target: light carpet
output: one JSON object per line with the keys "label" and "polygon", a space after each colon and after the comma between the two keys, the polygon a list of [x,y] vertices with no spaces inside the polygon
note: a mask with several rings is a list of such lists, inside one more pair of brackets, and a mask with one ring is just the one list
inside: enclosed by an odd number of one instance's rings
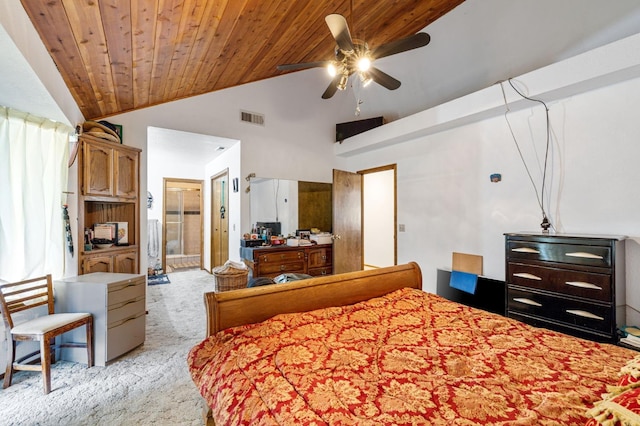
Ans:
{"label": "light carpet", "polygon": [[205,337],[206,327],[203,293],[214,290],[216,278],[205,271],[190,270],[170,274],[171,285],[147,286],[147,307],[146,339],[143,345],[103,367],[86,368],[86,364],[58,361],[51,369],[52,392],[44,396],[41,374],[37,372],[14,372],[13,385],[6,389],[0,389],[0,424],[8,425],[202,425],[202,408],[200,396],[189,374],[186,362],[188,350]]}

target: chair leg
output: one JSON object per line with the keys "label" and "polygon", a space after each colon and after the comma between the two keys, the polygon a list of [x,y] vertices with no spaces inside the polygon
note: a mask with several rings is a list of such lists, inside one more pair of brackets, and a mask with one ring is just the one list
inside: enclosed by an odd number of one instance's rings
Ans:
{"label": "chair leg", "polygon": [[15,360],[16,342],[9,336],[7,343],[7,364],[3,384],[3,388],[7,388],[11,385],[13,369],[13,364]]}
{"label": "chair leg", "polygon": [[56,363],[56,359],[55,338],[56,337],[49,339],[49,348],[54,347],[54,350],[51,350],[50,353],[50,361],[51,365],[55,364]]}
{"label": "chair leg", "polygon": [[87,356],[87,364],[88,368],[92,367],[94,362],[93,353],[93,319],[89,317],[89,321],[85,324],[86,334]]}
{"label": "chair leg", "polygon": [[40,340],[41,362],[42,373],[44,385],[44,393],[46,394],[50,393],[51,389],[51,377],[50,373],[51,361],[51,348],[49,344],[51,340],[45,337]]}

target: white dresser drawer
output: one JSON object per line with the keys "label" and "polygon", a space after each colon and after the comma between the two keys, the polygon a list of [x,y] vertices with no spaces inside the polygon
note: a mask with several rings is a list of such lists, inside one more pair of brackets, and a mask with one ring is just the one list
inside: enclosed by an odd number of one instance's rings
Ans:
{"label": "white dresser drawer", "polygon": [[116,326],[129,318],[135,317],[145,313],[145,300],[142,296],[134,300],[122,304],[108,310],[107,317],[107,323],[109,328]]}
{"label": "white dresser drawer", "polygon": [[106,361],[109,361],[121,355],[142,344],[145,339],[145,332],[146,320],[144,312],[140,316],[132,318],[114,327],[110,327],[107,332],[107,341],[108,341]]}
{"label": "white dresser drawer", "polygon": [[145,295],[145,282],[144,277],[141,279],[137,279],[125,284],[109,287],[108,296],[108,303],[109,307],[133,300]]}

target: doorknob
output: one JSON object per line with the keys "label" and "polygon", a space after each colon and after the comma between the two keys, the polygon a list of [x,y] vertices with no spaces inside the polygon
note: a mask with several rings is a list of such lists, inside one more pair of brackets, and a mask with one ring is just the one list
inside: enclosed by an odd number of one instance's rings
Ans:
{"label": "doorknob", "polygon": [[337,240],[341,239],[341,235],[339,234],[337,234],[331,237],[335,240]]}

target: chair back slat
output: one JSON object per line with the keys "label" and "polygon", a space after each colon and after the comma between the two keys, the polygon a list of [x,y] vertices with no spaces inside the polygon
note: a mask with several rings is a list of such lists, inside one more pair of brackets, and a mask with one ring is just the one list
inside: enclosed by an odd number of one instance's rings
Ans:
{"label": "chair back slat", "polygon": [[51,275],[35,278],[17,282],[4,284],[0,284],[0,306],[5,324],[8,328],[13,328],[13,323],[12,314],[45,305],[48,305],[48,312],[53,314],[53,299],[52,295],[53,291],[52,284]]}

